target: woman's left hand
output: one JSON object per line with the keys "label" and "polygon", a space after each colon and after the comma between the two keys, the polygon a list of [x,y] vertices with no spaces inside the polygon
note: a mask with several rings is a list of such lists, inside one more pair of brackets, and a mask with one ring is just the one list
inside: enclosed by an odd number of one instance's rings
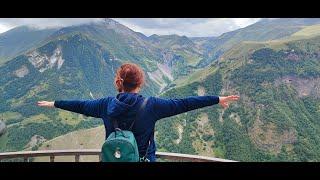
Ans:
{"label": "woman's left hand", "polygon": [[229,96],[219,97],[219,103],[223,108],[227,108],[228,107],[230,102],[235,101],[236,101],[241,97],[237,95],[231,95]]}
{"label": "woman's left hand", "polygon": [[54,106],[54,101],[38,101],[37,105],[41,107],[48,107],[52,108],[56,106]]}

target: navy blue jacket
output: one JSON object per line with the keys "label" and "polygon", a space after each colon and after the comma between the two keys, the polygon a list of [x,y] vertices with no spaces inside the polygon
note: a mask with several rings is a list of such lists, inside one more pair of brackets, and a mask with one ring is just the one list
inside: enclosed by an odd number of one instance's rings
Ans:
{"label": "navy blue jacket", "polygon": [[110,97],[94,100],[82,100],[60,101],[55,101],[55,107],[89,116],[103,119],[106,132],[106,139],[114,129],[110,116],[118,121],[118,125],[120,129],[128,129],[137,115],[137,119],[133,126],[132,131],[136,139],[138,146],[140,156],[144,156],[148,147],[150,136],[151,138],[151,143],[146,157],[151,161],[155,161],[155,155],[156,149],[153,132],[154,132],[155,124],[157,120],[200,108],[213,105],[219,103],[219,96],[193,96],[182,99],[165,99],[154,97],[149,97],[144,108],[139,111],[140,108],[145,98],[141,95],[136,93],[121,93],[114,97]]}

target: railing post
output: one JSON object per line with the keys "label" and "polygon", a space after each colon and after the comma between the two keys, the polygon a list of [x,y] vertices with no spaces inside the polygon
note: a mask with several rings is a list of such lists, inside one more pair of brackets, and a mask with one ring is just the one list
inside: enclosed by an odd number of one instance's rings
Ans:
{"label": "railing post", "polygon": [[75,162],[79,162],[80,158],[80,156],[81,155],[77,154],[75,156]]}
{"label": "railing post", "polygon": [[54,162],[55,156],[54,155],[50,155],[50,162]]}
{"label": "railing post", "polygon": [[99,157],[99,162],[102,162],[102,157],[101,152],[98,157]]}

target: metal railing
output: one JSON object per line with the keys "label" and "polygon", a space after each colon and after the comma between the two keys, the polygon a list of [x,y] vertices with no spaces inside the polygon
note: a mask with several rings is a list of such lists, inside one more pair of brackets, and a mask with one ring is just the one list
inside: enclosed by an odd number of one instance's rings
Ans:
{"label": "metal railing", "polygon": [[[99,161],[101,161],[101,150],[99,149],[77,149],[73,150],[48,150],[30,151],[26,151],[10,152],[0,153],[0,161],[7,159],[22,158],[24,162],[28,162],[30,158],[39,157],[49,157],[49,162],[53,162],[55,161],[55,157],[60,156],[74,156],[75,158],[75,162],[80,162],[80,156],[85,156],[92,155],[97,156],[99,157]],[[173,161],[199,162],[237,162],[231,160],[202,156],[186,154],[173,153],[163,152],[156,152],[156,156],[161,159]]]}

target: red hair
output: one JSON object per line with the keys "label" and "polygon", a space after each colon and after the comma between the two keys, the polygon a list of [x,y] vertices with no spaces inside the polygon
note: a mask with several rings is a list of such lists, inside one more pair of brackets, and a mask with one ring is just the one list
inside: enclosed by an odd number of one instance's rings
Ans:
{"label": "red hair", "polygon": [[124,91],[125,92],[130,92],[138,88],[141,88],[143,85],[145,81],[145,77],[144,72],[141,67],[136,64],[130,63],[126,63],[122,65],[117,69],[116,75],[114,80],[114,84],[117,90],[120,92]]}

